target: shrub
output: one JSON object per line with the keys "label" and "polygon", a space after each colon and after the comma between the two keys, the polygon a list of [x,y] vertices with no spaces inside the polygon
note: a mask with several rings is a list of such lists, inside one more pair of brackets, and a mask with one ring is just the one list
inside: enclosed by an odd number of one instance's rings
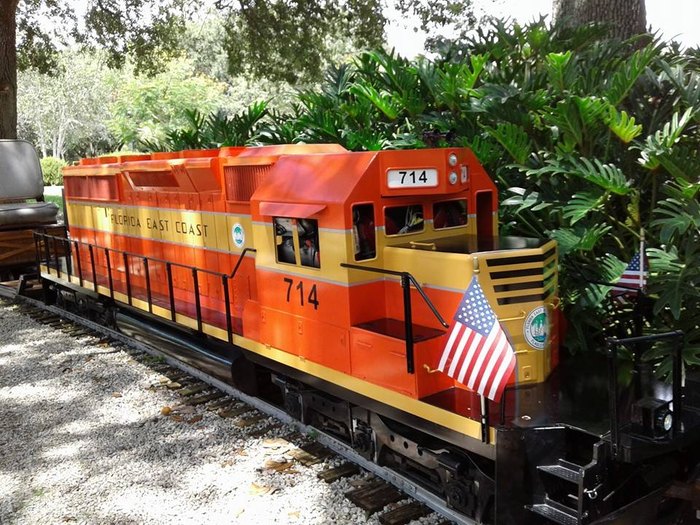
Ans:
{"label": "shrub", "polygon": [[64,160],[54,157],[45,157],[40,160],[41,167],[43,174],[44,185],[62,185],[63,183],[62,168],[68,164]]}

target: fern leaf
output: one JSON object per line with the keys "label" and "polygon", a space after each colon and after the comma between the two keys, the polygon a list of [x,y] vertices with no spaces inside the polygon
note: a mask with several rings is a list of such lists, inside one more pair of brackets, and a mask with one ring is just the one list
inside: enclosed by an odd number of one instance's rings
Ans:
{"label": "fern leaf", "polygon": [[660,217],[652,221],[651,225],[662,227],[659,234],[662,242],[667,243],[676,235],[682,235],[692,227],[696,229],[700,229],[700,204],[695,200],[690,200],[685,203],[673,198],[669,198],[659,202],[657,207],[654,211],[655,216]]}
{"label": "fern leaf", "polygon": [[524,164],[532,151],[532,144],[525,130],[521,127],[511,123],[500,123],[494,128],[485,126],[484,129],[489,135],[501,144],[515,161],[520,164]]}
{"label": "fern leaf", "polygon": [[632,88],[639,78],[644,72],[646,68],[659,53],[658,49],[654,45],[650,45],[635,52],[626,60],[620,62],[617,70],[610,76],[609,86],[605,94],[606,97],[611,104],[616,107],[626,98]]}
{"label": "fern leaf", "polygon": [[612,164],[605,164],[597,159],[590,160],[586,158],[582,158],[579,160],[572,159],[573,169],[569,172],[573,175],[579,176],[605,190],[618,195],[626,195],[631,192],[630,183],[624,175],[621,170]]}
{"label": "fern leaf", "polygon": [[629,116],[625,110],[618,112],[614,107],[610,106],[607,122],[609,128],[623,143],[627,144],[642,133],[643,127],[641,124],[637,125],[633,116]]}
{"label": "fern leaf", "polygon": [[359,97],[363,97],[370,101],[378,109],[390,120],[396,120],[399,114],[399,109],[390,94],[385,92],[380,93],[375,87],[369,84],[361,83],[356,83],[349,88],[350,92]]}
{"label": "fern leaf", "polygon": [[573,195],[571,200],[563,207],[563,216],[571,221],[572,225],[576,223],[602,204],[603,199],[601,195],[594,194],[590,192],[583,192]]}

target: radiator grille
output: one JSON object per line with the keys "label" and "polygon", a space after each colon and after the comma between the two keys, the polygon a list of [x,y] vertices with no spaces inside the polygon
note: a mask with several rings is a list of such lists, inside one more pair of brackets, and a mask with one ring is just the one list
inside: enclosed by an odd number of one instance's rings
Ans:
{"label": "radiator grille", "polygon": [[[557,266],[556,247],[552,247],[544,253],[486,259],[486,263],[496,296],[499,305],[507,305],[543,301],[556,292],[557,282]],[[507,282],[514,278],[519,278],[517,282]]]}

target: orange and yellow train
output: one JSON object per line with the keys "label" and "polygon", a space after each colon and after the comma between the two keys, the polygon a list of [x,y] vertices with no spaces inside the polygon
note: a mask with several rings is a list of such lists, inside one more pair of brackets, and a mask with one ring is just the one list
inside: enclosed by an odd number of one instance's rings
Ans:
{"label": "orange and yellow train", "polygon": [[[614,484],[601,443],[611,443],[604,424],[584,421],[570,405],[558,365],[557,245],[554,241],[498,236],[498,197],[496,187],[470,150],[458,148],[350,153],[338,145],[282,145],[87,159],[63,170],[70,254],[59,261],[48,238],[40,240],[41,274],[76,305],[98,304],[93,311],[120,310],[116,320],[135,319],[130,328],[169,330],[201,347],[203,354],[215,355],[232,381],[245,385],[252,376],[280,387],[280,403],[293,413],[338,435],[361,453],[425,484],[467,521],[513,523],[544,521],[582,523],[613,513],[641,496],[618,493],[604,502],[590,499],[566,503],[564,483],[576,494]],[[446,338],[446,326],[474,274],[515,349],[517,365],[502,403],[483,406],[476,393],[436,369]],[[588,458],[574,458],[573,448],[587,450]]]}

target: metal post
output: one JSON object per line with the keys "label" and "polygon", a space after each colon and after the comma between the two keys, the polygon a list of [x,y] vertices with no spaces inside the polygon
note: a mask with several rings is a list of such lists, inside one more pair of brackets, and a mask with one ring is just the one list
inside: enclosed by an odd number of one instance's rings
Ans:
{"label": "metal post", "polygon": [[50,260],[51,262],[48,240],[48,236],[45,234],[41,234],[42,236],[44,247],[47,270],[50,275]]}
{"label": "metal post", "polygon": [[197,268],[192,267],[192,271],[193,283],[195,295],[195,300],[197,323],[199,332],[203,332],[203,327],[201,313],[201,302],[200,295]]}
{"label": "metal post", "polygon": [[618,394],[617,381],[618,368],[617,357],[617,342],[608,338],[607,345],[609,392],[610,431],[612,452],[613,458],[617,458],[619,446],[619,430],[618,411],[617,398]]}
{"label": "metal post", "polygon": [[170,302],[171,318],[172,322],[176,321],[176,316],[175,303],[173,281],[172,270],[172,266],[170,262],[166,262],[166,272],[168,284],[169,298]]}
{"label": "metal post", "polygon": [[60,263],[58,254],[56,238],[52,236],[53,242],[53,251],[56,267],[57,277],[61,279]]}
{"label": "metal post", "polygon": [[62,244],[63,248],[65,251],[64,257],[66,262],[67,271],[68,275],[68,280],[70,283],[70,279],[73,273],[73,266],[71,252],[71,243],[69,239],[63,237]]}
{"label": "metal post", "polygon": [[144,270],[146,278],[146,284],[147,300],[149,308],[149,312],[151,313],[153,312],[152,303],[152,295],[149,269],[148,258],[144,257],[142,260],[143,262]]}
{"label": "metal post", "polygon": [[106,257],[106,261],[108,274],[108,280],[110,293],[110,297],[114,300],[113,278],[112,275],[111,266],[110,253],[108,248],[104,248],[105,253]]}
{"label": "metal post", "polygon": [[408,274],[402,272],[401,279],[401,285],[403,289],[404,312],[405,332],[406,355],[407,365],[407,371],[410,375],[415,373],[414,358],[414,344],[412,318],[411,298],[410,287],[410,280]]}
{"label": "metal post", "polygon": [[489,425],[488,402],[486,397],[480,394],[481,425],[482,442],[488,444],[490,440],[489,431]]}
{"label": "metal post", "polygon": [[226,322],[228,338],[229,343],[233,343],[231,313],[230,301],[229,288],[229,279],[227,275],[222,275],[223,294],[224,296],[226,318]]}
{"label": "metal post", "polygon": [[130,277],[130,273],[128,265],[128,254],[125,252],[123,252],[123,258],[125,274],[127,296],[128,304],[132,307],[131,286]]}
{"label": "metal post", "polygon": [[97,280],[96,267],[94,253],[92,244],[88,244],[90,259],[91,270],[93,283],[94,292],[98,292],[98,284]]}
{"label": "metal post", "polygon": [[83,286],[83,266],[80,260],[80,245],[77,241],[73,241],[75,244],[75,262],[78,269],[78,281],[80,284],[80,286]]}
{"label": "metal post", "polygon": [[674,438],[678,437],[681,431],[682,416],[683,408],[683,399],[682,391],[683,387],[682,366],[682,344],[683,337],[674,337],[675,346],[673,360],[673,383],[672,387],[673,403],[673,409],[672,432]]}

